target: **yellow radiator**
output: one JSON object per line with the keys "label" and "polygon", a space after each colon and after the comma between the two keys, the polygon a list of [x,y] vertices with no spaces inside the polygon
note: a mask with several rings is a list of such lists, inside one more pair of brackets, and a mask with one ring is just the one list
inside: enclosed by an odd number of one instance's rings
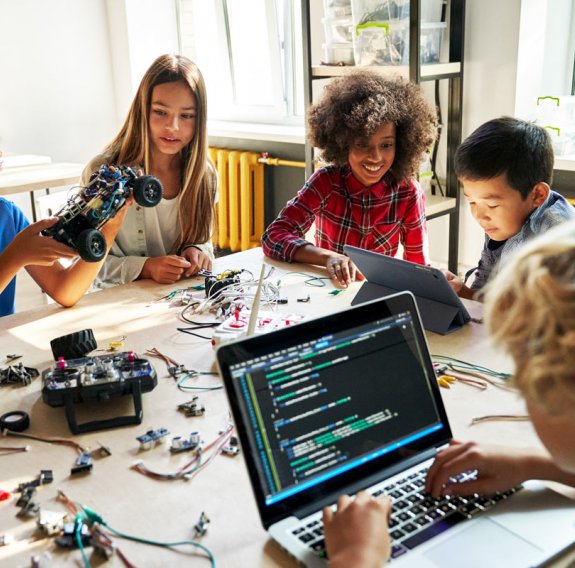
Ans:
{"label": "yellow radiator", "polygon": [[218,227],[217,232],[213,238],[214,245],[234,251],[245,250],[259,246],[261,236],[264,230],[264,165],[258,162],[259,153],[251,152],[210,148],[210,156],[217,170],[219,179],[219,200],[217,205]]}

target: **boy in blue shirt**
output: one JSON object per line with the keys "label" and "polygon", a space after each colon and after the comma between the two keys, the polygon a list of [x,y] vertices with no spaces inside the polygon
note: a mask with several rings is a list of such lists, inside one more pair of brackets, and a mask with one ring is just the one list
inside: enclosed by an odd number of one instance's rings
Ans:
{"label": "boy in blue shirt", "polygon": [[[22,211],[12,202],[0,197],[0,317],[14,313],[15,307],[16,273],[24,267],[41,288],[56,301],[66,307],[74,305],[82,296],[94,279],[103,262],[89,263],[79,259],[72,266],[65,267],[57,261],[61,258],[75,258],[79,253],[50,237],[41,236],[41,231],[57,223],[58,217],[49,218],[30,225]],[[119,213],[101,228],[107,243],[111,245],[122,223],[127,207],[122,207]]]}
{"label": "boy in blue shirt", "polygon": [[[532,123],[508,116],[488,121],[473,132],[458,148],[455,155],[455,171],[463,186],[464,195],[470,205],[472,214],[485,232],[484,247],[477,267],[468,272],[464,281],[450,272],[445,273],[452,287],[459,296],[471,299],[476,297],[500,263],[506,263],[516,250],[533,237],[566,220],[575,218],[575,209],[559,194],[551,189],[554,158],[551,141],[545,129]],[[469,287],[464,283],[475,272],[474,282]]]}

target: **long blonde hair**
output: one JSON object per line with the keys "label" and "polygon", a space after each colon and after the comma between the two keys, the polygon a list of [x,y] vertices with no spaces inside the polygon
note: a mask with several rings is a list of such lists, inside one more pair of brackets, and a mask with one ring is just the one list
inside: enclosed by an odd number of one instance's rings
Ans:
{"label": "long blonde hair", "polygon": [[548,413],[555,414],[575,409],[575,222],[566,222],[554,228],[525,247],[488,285],[485,306],[486,323],[495,342],[502,345],[513,358],[515,365],[514,382],[526,400],[537,405]]}
{"label": "long blonde hair", "polygon": [[192,140],[182,151],[182,174],[179,213],[181,232],[176,243],[175,251],[180,251],[184,245],[207,242],[211,237],[215,214],[215,199],[217,187],[217,177],[208,153],[207,126],[207,95],[203,77],[198,67],[185,56],[165,54],[158,57],[146,72],[142,79],[123,126],[120,131],[102,153],[91,161],[84,172],[83,179],[103,163],[134,166],[142,164],[146,172],[150,172],[150,160],[149,119],[153,88],[158,85],[172,82],[183,81],[188,84],[196,100],[196,129]]}

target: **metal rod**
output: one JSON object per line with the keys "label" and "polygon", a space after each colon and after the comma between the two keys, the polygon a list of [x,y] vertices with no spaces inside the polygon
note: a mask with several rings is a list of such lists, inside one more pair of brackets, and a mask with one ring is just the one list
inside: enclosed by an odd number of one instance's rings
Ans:
{"label": "metal rod", "polygon": [[306,163],[299,161],[292,161],[269,157],[262,157],[258,158],[258,162],[266,165],[275,166],[286,166],[302,168],[306,168]]}

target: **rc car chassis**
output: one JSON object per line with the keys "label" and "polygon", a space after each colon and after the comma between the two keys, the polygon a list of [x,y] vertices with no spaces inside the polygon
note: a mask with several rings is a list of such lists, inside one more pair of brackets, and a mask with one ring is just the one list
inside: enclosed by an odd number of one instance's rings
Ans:
{"label": "rc car chassis", "polygon": [[80,188],[79,192],[72,196],[56,216],[60,218],[57,224],[43,231],[43,235],[52,237],[78,251],[81,258],[88,262],[98,262],[104,258],[107,248],[105,237],[99,230],[109,219],[113,218],[132,193],[136,202],[143,207],[153,207],[161,201],[163,189],[161,183],[156,177],[146,175],[138,177],[132,168],[125,166],[103,165],[91,175],[88,185]]}

